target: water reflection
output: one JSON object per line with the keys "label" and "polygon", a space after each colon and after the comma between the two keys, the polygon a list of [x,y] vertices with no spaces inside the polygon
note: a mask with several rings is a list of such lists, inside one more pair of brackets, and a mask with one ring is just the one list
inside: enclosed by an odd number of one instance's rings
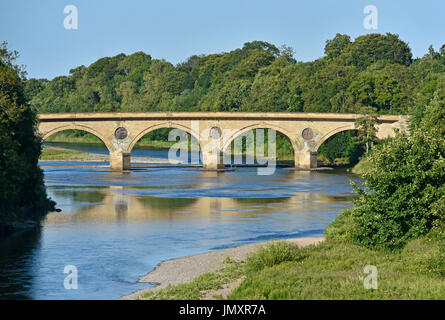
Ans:
{"label": "water reflection", "polygon": [[144,221],[178,219],[197,220],[208,219],[212,215],[224,212],[229,220],[234,216],[240,218],[254,215],[269,214],[285,211],[289,214],[299,216],[304,212],[316,212],[334,207],[338,204],[342,206],[353,199],[354,195],[332,195],[320,193],[302,193],[289,197],[261,198],[216,198],[212,197],[198,198],[173,198],[159,197],[148,195],[142,196],[140,191],[144,188],[127,188],[111,186],[107,188],[100,188],[96,191],[60,190],[53,191],[54,199],[64,197],[77,205],[62,206],[63,211],[49,213],[45,221],[46,225],[54,223],[65,223],[71,221],[133,221],[146,220]]}
{"label": "water reflection", "polygon": [[33,285],[35,272],[39,262],[39,254],[41,235],[40,228],[35,229],[13,235],[0,241],[0,299],[28,299],[32,298]]}
{"label": "water reflection", "polygon": [[[112,299],[144,287],[136,281],[163,260],[252,242],[322,234],[327,224],[335,218],[339,211],[351,205],[352,194],[349,181],[353,176],[341,172],[333,173],[317,173],[297,172],[279,169],[273,176],[257,176],[255,168],[245,168],[232,172],[219,173],[173,168],[163,168],[123,173],[99,171],[89,168],[46,168],[44,172],[49,196],[56,200],[61,212],[53,212],[47,215],[40,233],[30,233],[0,241],[0,298],[47,299]],[[79,273],[79,290],[65,290],[63,286],[65,265],[76,265]]]}

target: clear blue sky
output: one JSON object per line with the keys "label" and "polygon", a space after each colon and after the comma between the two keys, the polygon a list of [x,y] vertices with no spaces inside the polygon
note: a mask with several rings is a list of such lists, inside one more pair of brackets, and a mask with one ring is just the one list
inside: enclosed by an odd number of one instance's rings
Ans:
{"label": "clear blue sky", "polygon": [[[0,41],[8,41],[10,49],[18,50],[21,56],[18,62],[25,65],[29,77],[48,78],[68,74],[70,69],[80,65],[87,65],[104,56],[113,56],[122,52],[128,54],[138,51],[149,53],[153,58],[163,58],[173,63],[181,62],[194,54],[205,54],[229,51],[241,47],[246,41],[263,40],[279,46],[285,44],[294,48],[296,60],[309,61],[322,56],[325,42],[337,33],[345,33],[354,37],[371,32],[396,33],[409,44],[415,57],[423,56],[431,43],[437,50],[445,41],[445,0],[412,1],[408,0],[310,0],[304,1],[292,0],[161,0],[155,1],[143,0],[0,0]],[[379,11],[378,31],[366,30],[363,26],[365,5],[375,5]],[[65,30],[63,23],[66,16],[63,12],[64,7],[71,4],[78,8],[78,30]]]}

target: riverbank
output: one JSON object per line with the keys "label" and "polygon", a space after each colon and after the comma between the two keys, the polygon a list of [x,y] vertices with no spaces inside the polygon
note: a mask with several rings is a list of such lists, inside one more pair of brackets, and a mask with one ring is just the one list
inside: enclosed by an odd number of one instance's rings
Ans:
{"label": "riverbank", "polygon": [[[41,161],[85,161],[104,162],[109,161],[109,154],[101,154],[86,152],[58,146],[52,146],[44,145],[42,149],[41,155],[39,159]],[[146,157],[142,157],[132,156],[131,158],[133,163],[161,164],[180,164],[180,161],[175,161],[171,162],[166,158]],[[276,160],[278,161],[277,165],[288,166],[293,166],[293,161],[285,160]],[[155,150],[167,150],[160,147],[152,148]],[[260,158],[263,164],[267,159]],[[147,147],[153,147],[148,145],[147,145]]]}
{"label": "riverbank", "polygon": [[[140,280],[140,282],[155,283],[156,287],[138,291],[120,299],[185,299],[189,300],[226,299],[242,300],[249,299],[262,300],[285,299],[343,299],[441,299],[445,298],[444,257],[444,240],[439,229],[423,237],[409,242],[403,250],[393,252],[373,250],[338,239],[326,239],[321,237],[293,239],[284,241],[252,244],[165,261]],[[378,269],[377,289],[365,289],[364,280],[369,273],[365,272],[365,266],[374,266]]]}
{"label": "riverbank", "polygon": [[[84,135],[78,136],[67,133],[59,132],[52,136],[47,139],[48,142],[65,143],[72,143],[89,145],[94,146],[104,146],[104,143],[100,139],[95,136],[91,134]],[[158,150],[167,150],[173,145],[178,142],[170,141],[150,140],[143,137],[137,144],[136,149],[137,147],[152,148]]]}
{"label": "riverbank", "polygon": [[[98,138],[91,134],[89,134],[78,136],[68,133],[63,132],[59,132],[50,137],[46,140],[47,142],[62,143],[73,143],[81,145],[101,147],[105,147],[103,142]],[[161,150],[169,150],[174,144],[176,147],[189,148],[188,143],[181,144],[175,141],[157,140],[152,140],[146,137],[144,137],[136,143],[135,149],[142,148],[140,149]],[[278,161],[293,161],[294,157],[293,153],[289,150],[285,148],[284,149],[277,145],[276,156]],[[245,156],[247,150],[243,150],[241,155]],[[264,151],[267,153],[267,150]]]}
{"label": "riverbank", "polygon": [[66,161],[64,160],[71,161],[109,161],[109,156],[105,154],[98,154],[88,153],[76,150],[66,148],[50,146],[43,146],[41,155],[39,160],[44,161]]}
{"label": "riverbank", "polygon": [[[270,242],[262,242],[250,244],[242,245],[232,248],[216,250],[200,254],[192,255],[164,261],[159,264],[156,268],[138,281],[157,285],[152,288],[143,289],[129,295],[120,298],[125,300],[142,299],[151,298],[153,294],[169,287],[190,283],[201,276],[212,272],[216,272],[232,262],[236,262],[240,263],[245,260],[248,255],[254,252],[260,247],[264,246]],[[208,290],[205,294],[206,299],[211,299],[215,296],[228,294],[235,284],[238,284],[240,279],[234,279],[236,281],[225,283],[224,287],[213,290]],[[285,241],[302,247],[319,243],[323,241],[325,237],[305,237],[285,240]]]}
{"label": "riverbank", "polygon": [[371,165],[369,161],[366,157],[363,157],[351,170],[352,173],[361,175],[371,167]]}
{"label": "riverbank", "polygon": [[[61,147],[47,146],[43,146],[41,155],[39,159],[41,161],[81,161],[79,162],[87,161],[104,162],[109,161],[109,155],[105,154],[99,154],[89,153],[71,149]],[[135,163],[170,163],[168,159],[163,158],[147,157],[132,157],[132,161]]]}

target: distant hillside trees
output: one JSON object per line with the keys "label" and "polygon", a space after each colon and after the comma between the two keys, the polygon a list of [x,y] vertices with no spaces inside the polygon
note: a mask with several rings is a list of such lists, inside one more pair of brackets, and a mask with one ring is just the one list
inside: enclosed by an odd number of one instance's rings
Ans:
{"label": "distant hillside trees", "polygon": [[[294,59],[292,49],[284,46],[280,48],[263,41],[246,42],[243,47],[226,53],[193,56],[176,66],[164,60],[152,59],[150,55],[140,52],[129,55],[122,54],[112,57],[102,58],[87,67],[81,66],[72,69],[69,76],[59,76],[50,81],[30,79],[26,82],[25,93],[40,112],[95,112],[114,111],[118,112],[147,111],[232,111],[323,112],[357,112],[363,106],[375,107],[379,113],[406,113],[419,96],[415,86],[438,73],[443,73],[443,49],[439,52],[431,51],[425,58],[413,60],[410,47],[395,34],[368,34],[352,40],[348,35],[337,34],[333,39],[326,42],[325,56],[312,62],[298,62]],[[426,62],[432,59],[438,63]]]}

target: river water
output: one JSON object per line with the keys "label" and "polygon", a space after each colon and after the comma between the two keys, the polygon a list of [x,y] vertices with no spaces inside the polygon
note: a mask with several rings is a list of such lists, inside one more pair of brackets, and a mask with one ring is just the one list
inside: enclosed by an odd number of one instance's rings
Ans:
{"label": "river water", "polygon": [[[148,286],[137,281],[163,260],[238,245],[269,240],[322,235],[325,228],[343,208],[350,207],[353,197],[350,180],[358,181],[357,177],[344,171],[296,172],[278,168],[273,176],[257,175],[257,168],[240,168],[235,171],[219,173],[179,168],[155,168],[127,173],[111,172],[102,168],[84,167],[95,163],[69,162],[42,162],[48,194],[62,211],[49,213],[40,230],[18,234],[0,241],[0,299],[113,299]],[[67,290],[64,286],[64,279],[69,275],[64,273],[65,266],[76,266],[78,278],[78,288]],[[139,150],[137,155],[166,158],[167,151]],[[86,152],[83,146],[76,145],[72,147]],[[90,149],[89,152],[103,152]]]}

